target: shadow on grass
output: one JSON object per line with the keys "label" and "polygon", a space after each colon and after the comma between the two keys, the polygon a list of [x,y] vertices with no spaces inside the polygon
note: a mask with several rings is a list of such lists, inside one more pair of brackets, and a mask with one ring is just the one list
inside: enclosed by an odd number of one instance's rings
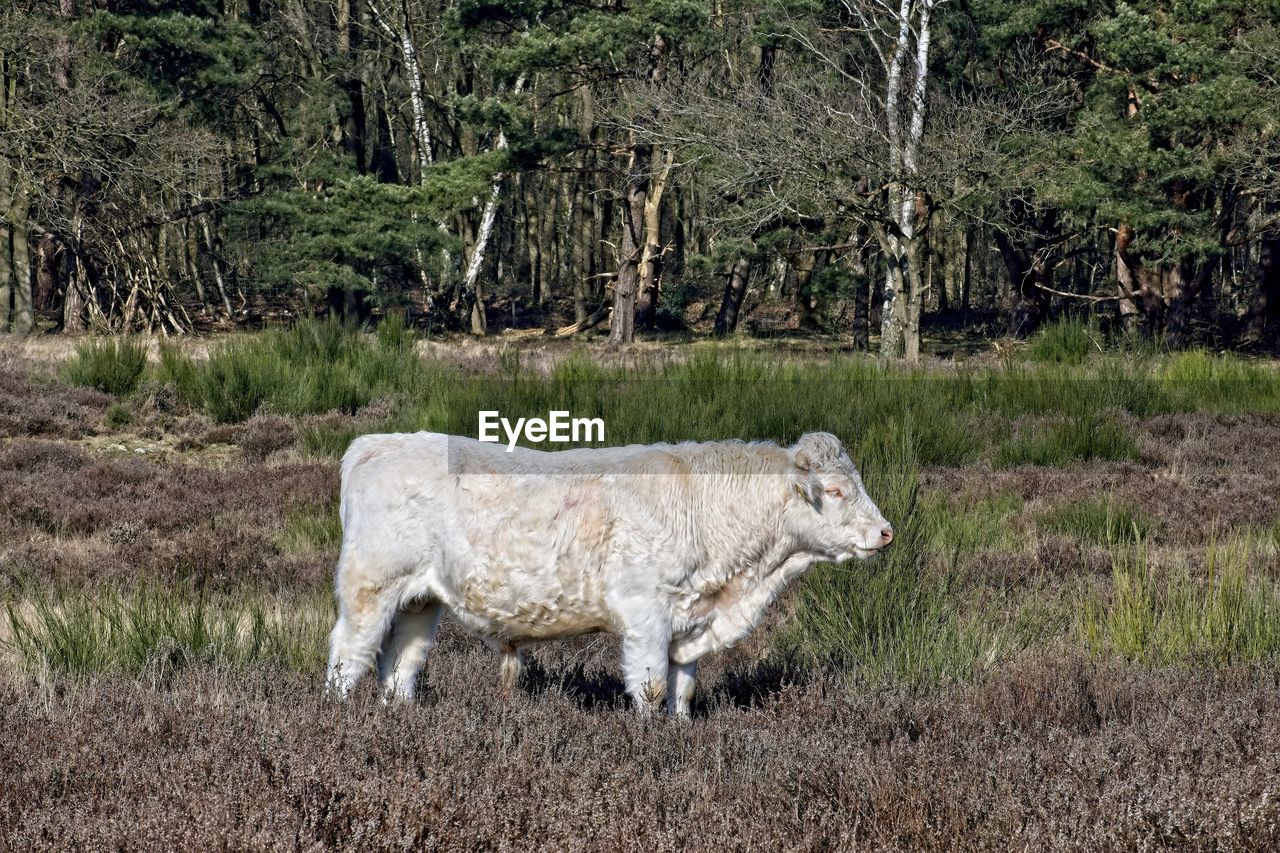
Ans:
{"label": "shadow on grass", "polygon": [[[730,667],[709,679],[701,680],[691,708],[693,718],[706,718],[719,708],[760,709],[788,688],[807,685],[812,681],[812,675],[802,667],[793,656],[787,655],[776,660],[770,659],[743,666]],[[526,695],[533,697],[550,693],[562,695],[587,712],[628,710],[631,706],[621,675],[612,668],[581,661],[549,666],[531,656],[526,660],[519,690]]]}

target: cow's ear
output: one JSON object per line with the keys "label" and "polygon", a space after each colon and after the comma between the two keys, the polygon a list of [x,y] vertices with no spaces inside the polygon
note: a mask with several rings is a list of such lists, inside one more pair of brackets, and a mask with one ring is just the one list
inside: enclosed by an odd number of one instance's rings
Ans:
{"label": "cow's ear", "polygon": [[791,474],[793,488],[810,503],[816,504],[823,488],[816,471],[811,455],[801,448],[792,452],[793,466]]}

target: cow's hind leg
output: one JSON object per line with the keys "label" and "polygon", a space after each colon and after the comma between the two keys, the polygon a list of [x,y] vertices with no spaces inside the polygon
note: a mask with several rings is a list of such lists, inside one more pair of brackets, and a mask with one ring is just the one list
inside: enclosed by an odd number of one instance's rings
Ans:
{"label": "cow's hind leg", "polygon": [[435,635],[442,612],[441,603],[415,601],[400,610],[395,617],[389,637],[377,659],[377,667],[385,698],[409,701],[414,697],[417,679],[435,642]]}
{"label": "cow's hind leg", "polygon": [[359,678],[370,668],[394,618],[398,605],[397,594],[383,586],[344,582],[338,583],[339,617],[330,635],[330,651],[325,689],[341,698],[345,698]]}
{"label": "cow's hind leg", "polygon": [[669,665],[668,680],[667,713],[687,718],[690,713],[690,707],[695,687],[697,661],[682,664],[672,661]]}

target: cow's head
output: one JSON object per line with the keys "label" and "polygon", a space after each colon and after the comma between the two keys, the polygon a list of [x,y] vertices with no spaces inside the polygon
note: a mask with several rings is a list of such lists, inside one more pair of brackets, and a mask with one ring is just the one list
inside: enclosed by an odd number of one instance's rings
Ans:
{"label": "cow's head", "polygon": [[887,546],[893,538],[893,529],[867,494],[859,473],[839,440],[829,433],[807,433],[789,450],[793,465],[791,475],[795,491],[802,500],[796,502],[798,511],[792,515],[793,531],[805,546],[823,555],[825,559],[841,562],[856,557],[866,559]]}

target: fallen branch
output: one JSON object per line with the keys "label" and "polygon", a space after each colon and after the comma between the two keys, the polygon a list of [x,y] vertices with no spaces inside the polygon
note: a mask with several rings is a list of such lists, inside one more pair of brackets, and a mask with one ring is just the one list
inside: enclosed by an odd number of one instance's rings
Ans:
{"label": "fallen branch", "polygon": [[1089,294],[1078,294],[1055,289],[1037,282],[1033,282],[1035,287],[1046,292],[1063,297],[1083,300],[1093,303],[1120,301],[1137,298],[1142,292],[1137,290],[1112,296],[1100,296]]}
{"label": "fallen branch", "polygon": [[607,299],[596,312],[580,321],[560,328],[554,333],[554,337],[567,337],[591,329],[609,316],[612,310],[611,300]]}

